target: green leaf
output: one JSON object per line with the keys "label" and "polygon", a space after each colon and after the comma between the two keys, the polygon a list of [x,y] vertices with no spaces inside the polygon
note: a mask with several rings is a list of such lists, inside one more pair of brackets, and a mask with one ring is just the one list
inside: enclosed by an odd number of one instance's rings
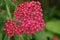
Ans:
{"label": "green leaf", "polygon": [[60,34],[60,20],[55,20],[57,19],[53,20],[52,20],[46,23],[46,29],[55,33]]}
{"label": "green leaf", "polygon": [[10,37],[7,35],[6,34],[4,40],[10,40]]}
{"label": "green leaf", "polygon": [[55,34],[49,31],[46,32],[48,37],[51,38],[52,38],[56,35]]}
{"label": "green leaf", "polygon": [[6,18],[2,18],[4,17],[2,14],[2,17],[0,15],[0,33],[3,29],[5,20],[6,20]]}
{"label": "green leaf", "polygon": [[2,33],[0,33],[0,40],[2,40]]}
{"label": "green leaf", "polygon": [[14,35],[15,40],[24,40],[23,36],[21,34],[20,36],[16,35],[15,37]]}
{"label": "green leaf", "polygon": [[46,32],[42,31],[40,31],[35,34],[35,39],[38,40],[47,40],[47,36]]}
{"label": "green leaf", "polygon": [[31,40],[32,39],[32,35],[23,34],[25,35],[23,35],[24,39],[25,40]]}
{"label": "green leaf", "polygon": [[16,5],[13,1],[9,0],[8,1],[12,6],[16,6]]}

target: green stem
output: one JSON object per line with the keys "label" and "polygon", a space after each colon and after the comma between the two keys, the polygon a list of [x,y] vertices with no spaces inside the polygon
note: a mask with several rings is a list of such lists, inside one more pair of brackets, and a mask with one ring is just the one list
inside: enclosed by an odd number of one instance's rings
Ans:
{"label": "green stem", "polygon": [[6,34],[4,38],[4,40],[10,40],[10,37]]}
{"label": "green stem", "polygon": [[10,5],[11,3],[14,7],[15,5],[15,9],[17,7],[17,3],[11,2],[11,0],[8,1],[10,1]]}
{"label": "green stem", "polygon": [[5,0],[6,5],[6,9],[9,17],[11,20],[11,15],[8,4],[8,0]]}
{"label": "green stem", "polygon": [[21,39],[24,40],[23,35],[20,35]]}

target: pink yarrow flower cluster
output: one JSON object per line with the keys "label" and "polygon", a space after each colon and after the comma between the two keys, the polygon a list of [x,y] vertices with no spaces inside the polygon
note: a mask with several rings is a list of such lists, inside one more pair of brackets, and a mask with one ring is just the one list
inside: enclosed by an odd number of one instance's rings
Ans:
{"label": "pink yarrow flower cluster", "polygon": [[59,40],[59,38],[57,37],[55,37],[50,40]]}
{"label": "pink yarrow flower cluster", "polygon": [[15,33],[19,35],[21,35],[23,31],[23,27],[22,29],[19,25],[15,25],[17,24],[12,20],[7,20],[5,24],[5,26],[6,26],[4,30],[6,31],[9,36],[14,36]]}
{"label": "pink yarrow flower cluster", "polygon": [[38,31],[41,30],[43,30],[45,25],[44,22],[44,20],[42,18],[40,21],[34,20],[28,19],[30,20],[28,20],[24,22],[23,22],[22,26],[24,30],[27,34],[33,34]]}
{"label": "pink yarrow flower cluster", "polygon": [[31,2],[25,2],[18,5],[17,10],[14,11],[14,14],[17,21],[22,23],[22,26],[27,34],[32,34],[38,31],[39,30],[43,30],[45,26],[45,23],[43,19],[43,16],[41,4],[42,3],[33,1]]}
{"label": "pink yarrow flower cluster", "polygon": [[42,11],[41,4],[40,2],[36,2],[32,1],[33,2],[25,2],[21,4],[18,5],[17,10],[15,10],[14,14],[16,18],[17,21],[19,22],[23,22],[28,19],[37,20],[38,20],[42,19],[43,15]]}
{"label": "pink yarrow flower cluster", "polygon": [[[17,24],[12,21],[12,24],[11,21],[7,22],[6,22],[5,26],[7,27],[5,28],[8,34],[10,35],[10,30],[12,29],[13,32],[12,33],[14,36],[14,33],[21,34],[23,33],[21,32],[25,32],[27,34],[33,34],[38,31],[41,30],[43,30],[45,26],[45,22],[44,22],[42,10],[41,3],[37,1],[37,2],[34,1],[30,2],[25,2],[18,5],[16,10],[14,11],[14,15],[17,21],[18,22],[22,23],[21,26],[17,25],[19,26],[15,25]],[[9,29],[10,27],[11,29]],[[16,31],[15,29],[16,27]],[[8,29],[9,31],[7,31]],[[20,31],[17,31],[18,30]]]}

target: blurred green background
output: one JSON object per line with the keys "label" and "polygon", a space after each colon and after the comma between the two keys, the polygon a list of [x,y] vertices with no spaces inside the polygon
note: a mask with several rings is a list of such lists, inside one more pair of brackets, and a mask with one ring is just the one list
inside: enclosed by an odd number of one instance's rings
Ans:
{"label": "blurred green background", "polygon": [[[56,35],[59,39],[60,37],[60,0],[37,0],[39,1],[42,3],[43,12],[44,16],[44,19],[46,23],[46,26],[44,31],[40,31],[36,33],[33,35],[23,35],[23,37],[19,36],[9,37],[7,36],[3,29],[4,27],[4,22],[8,19],[10,18],[8,16],[10,15],[7,13],[11,13],[11,17],[14,18],[13,13],[16,8],[16,6],[20,3],[27,1],[32,1],[30,0],[17,0],[17,2],[16,3],[11,0],[5,0],[7,1],[3,0],[0,0],[0,40],[50,40],[48,39],[55,37]],[[36,0],[35,0],[35,1],[36,1]]]}

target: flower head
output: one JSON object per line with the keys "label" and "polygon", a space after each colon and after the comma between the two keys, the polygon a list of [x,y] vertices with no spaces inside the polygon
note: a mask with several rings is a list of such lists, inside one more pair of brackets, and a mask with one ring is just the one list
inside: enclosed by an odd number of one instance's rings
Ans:
{"label": "flower head", "polygon": [[15,25],[17,24],[12,20],[7,20],[5,24],[5,29],[4,29],[7,33],[9,36],[14,36],[14,32],[15,33],[19,35],[22,34],[23,30],[22,29],[19,25]]}
{"label": "flower head", "polygon": [[17,8],[14,12],[15,17],[17,21],[22,23],[22,25],[21,25],[24,30],[27,34],[33,34],[39,30],[43,30],[45,26],[45,23],[43,19],[43,16],[41,4],[42,3],[33,1],[31,2],[26,2],[19,4]]}
{"label": "flower head", "polygon": [[57,37],[55,37],[50,40],[59,40],[59,38]]}
{"label": "flower head", "polygon": [[21,26],[17,25],[16,24],[13,20],[7,20],[7,22],[5,24],[5,30],[9,36],[14,36],[14,32],[15,33],[19,35],[23,33],[23,31],[27,33],[28,34],[33,34],[38,31],[41,30],[43,30],[45,26],[45,23],[43,19],[43,16],[41,4],[42,3],[33,1],[31,2],[26,2],[19,4],[16,10],[14,11],[14,15],[17,21],[17,22],[21,22],[23,24]]}
{"label": "flower head", "polygon": [[41,30],[43,30],[45,26],[45,24],[42,18],[39,22],[39,20],[32,20],[30,19],[26,21],[22,24],[22,26],[24,30],[27,34],[33,34],[38,31]]}
{"label": "flower head", "polygon": [[18,5],[17,10],[14,11],[14,15],[15,15],[17,21],[19,22],[23,22],[28,19],[39,20],[41,17],[42,19],[43,14],[42,13],[41,3],[40,2],[36,2],[32,1],[33,2],[25,2]]}

